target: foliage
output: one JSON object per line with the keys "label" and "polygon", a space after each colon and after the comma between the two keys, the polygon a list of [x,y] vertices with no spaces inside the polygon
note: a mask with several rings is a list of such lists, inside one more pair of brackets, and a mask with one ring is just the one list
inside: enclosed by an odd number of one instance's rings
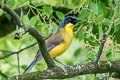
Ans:
{"label": "foliage", "polygon": [[[120,57],[120,50],[119,52],[120,47],[119,42],[120,44],[120,39],[119,35],[120,31],[120,15],[119,17],[120,11],[120,4],[116,4],[116,0],[53,0],[6,0],[6,4],[11,8],[14,9],[23,6],[28,5],[32,11],[34,15],[33,17],[29,18],[29,10],[26,15],[22,10],[21,13],[22,13],[20,17],[22,21],[26,24],[27,24],[31,25],[37,28],[43,36],[48,36],[51,32],[55,33],[57,30],[59,25],[58,24],[65,16],[70,15],[71,15],[71,11],[66,14],[62,12],[53,10],[53,6],[57,7],[60,6],[72,9],[73,14],[74,13],[79,13],[76,17],[82,20],[83,21],[75,26],[78,26],[74,33],[74,39],[70,48],[61,56],[57,58],[59,60],[67,64],[72,65],[78,63],[84,63],[88,61],[94,60],[98,51],[100,40],[101,40],[104,33],[105,31],[106,33],[108,29],[111,22],[111,20],[115,6],[116,5],[118,5],[118,10],[116,13],[113,28],[105,44],[103,54],[102,60],[118,60]],[[35,41],[29,34],[25,34],[20,40],[14,40],[13,37],[16,31],[5,37],[0,39],[0,50],[18,51],[19,50],[35,42]],[[0,60],[0,70],[9,76],[13,75],[18,74],[17,70],[18,68],[17,64],[16,55],[14,55],[2,60]],[[33,59],[38,48],[38,46],[34,46],[20,53],[20,65],[21,73],[22,73]],[[88,79],[89,80],[95,79],[97,80],[104,79],[109,76],[105,74],[102,75],[98,74],[100,76],[88,75],[80,76],[72,78],[71,80],[75,79],[78,80],[84,80]],[[36,66],[34,70],[42,70],[46,68],[46,64],[45,64],[44,60],[41,60]],[[7,55],[10,52],[0,52],[0,57]],[[40,5],[46,5],[40,9],[36,7],[34,7]],[[10,17],[6,12],[5,14],[10,22],[11,19]],[[0,8],[0,16],[4,13]],[[56,16],[52,16],[54,11],[55,11]],[[2,4],[4,0],[0,0],[0,4]],[[31,6],[30,3],[34,4],[35,5],[36,6]],[[51,21],[54,17],[55,21]],[[37,13],[33,10],[34,8],[37,12]],[[48,22],[45,22],[47,18]],[[0,77],[1,80],[4,78]],[[51,5],[52,6],[47,6],[47,5]],[[38,19],[41,18],[43,19]]]}

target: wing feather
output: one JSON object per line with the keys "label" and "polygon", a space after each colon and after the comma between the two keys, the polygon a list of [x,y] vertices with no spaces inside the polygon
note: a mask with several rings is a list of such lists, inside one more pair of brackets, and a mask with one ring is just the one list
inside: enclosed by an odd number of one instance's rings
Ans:
{"label": "wing feather", "polygon": [[56,33],[49,38],[46,44],[47,44],[48,51],[49,51],[53,48],[59,44],[64,41],[62,34],[62,31],[58,30]]}

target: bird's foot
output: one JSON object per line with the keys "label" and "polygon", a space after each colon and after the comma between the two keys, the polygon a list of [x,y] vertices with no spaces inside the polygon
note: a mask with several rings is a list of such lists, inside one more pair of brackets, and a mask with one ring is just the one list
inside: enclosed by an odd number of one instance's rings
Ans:
{"label": "bird's foot", "polygon": [[95,67],[97,70],[100,66],[99,62],[94,62]]}
{"label": "bird's foot", "polygon": [[72,66],[65,64],[59,61],[54,58],[54,60],[65,67],[73,68],[72,67]]}

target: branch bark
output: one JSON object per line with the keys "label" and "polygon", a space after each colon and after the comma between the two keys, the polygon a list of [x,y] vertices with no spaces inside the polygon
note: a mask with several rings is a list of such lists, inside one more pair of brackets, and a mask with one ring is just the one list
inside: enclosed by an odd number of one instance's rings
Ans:
{"label": "branch bark", "polygon": [[111,66],[109,63],[105,62],[100,62],[100,65],[97,69],[94,64],[95,63],[91,63],[81,64],[83,65],[79,64],[69,67],[66,67],[62,69],[60,68],[53,68],[42,71],[32,72],[27,74],[21,75],[17,75],[10,78],[8,79],[12,80],[16,80],[16,78],[22,80],[33,80],[48,79],[60,79],[69,78],[80,75],[89,74],[103,73],[110,72],[119,72],[120,70],[120,61],[115,61],[111,62]]}
{"label": "branch bark", "polygon": [[52,59],[48,53],[46,46],[45,41],[41,35],[35,28],[30,26],[31,25],[26,25],[23,23],[21,21],[19,17],[15,12],[5,5],[3,5],[2,9],[8,13],[16,23],[16,26],[17,24],[19,28],[20,27],[24,29],[26,31],[24,32],[29,32],[29,34],[33,36],[37,41],[39,46],[39,50],[40,50],[45,61],[48,67],[48,68],[55,67],[56,66]]}
{"label": "branch bark", "polygon": [[118,5],[116,5],[115,9],[114,7],[114,12],[112,17],[111,20],[109,27],[106,33],[103,34],[103,37],[100,42],[98,53],[95,60],[95,65],[99,66],[97,65],[99,60],[104,48],[104,45],[113,27],[115,16],[116,18],[116,13],[118,9]]}
{"label": "branch bark", "polygon": [[27,32],[28,30],[29,34],[33,36],[37,41],[39,46],[39,50],[42,52],[42,56],[43,56],[45,61],[47,64],[48,68],[55,67],[56,66],[49,54],[47,50],[45,42],[43,38],[37,30],[33,27],[30,27],[29,25]]}

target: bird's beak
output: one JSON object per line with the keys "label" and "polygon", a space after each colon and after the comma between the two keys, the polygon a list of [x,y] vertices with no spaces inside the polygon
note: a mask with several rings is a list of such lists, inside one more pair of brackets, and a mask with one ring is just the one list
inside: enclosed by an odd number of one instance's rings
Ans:
{"label": "bird's beak", "polygon": [[82,21],[80,19],[76,19],[74,22],[75,25],[76,23]]}

